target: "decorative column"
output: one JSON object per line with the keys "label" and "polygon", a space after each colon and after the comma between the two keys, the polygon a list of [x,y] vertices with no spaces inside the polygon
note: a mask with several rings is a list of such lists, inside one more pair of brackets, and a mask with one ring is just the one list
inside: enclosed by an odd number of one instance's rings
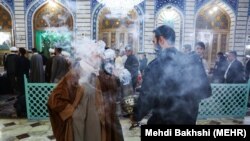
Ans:
{"label": "decorative column", "polygon": [[189,44],[193,46],[195,41],[195,14],[194,10],[195,4],[195,0],[186,0],[185,14],[184,21],[184,34],[183,38],[184,36],[184,41],[183,45],[185,44]]}
{"label": "decorative column", "polygon": [[249,0],[239,0],[238,7],[237,17],[236,22],[235,34],[234,47],[233,49],[237,51],[239,57],[244,57],[245,53],[246,38],[247,28],[248,12]]}
{"label": "decorative column", "polygon": [[14,10],[15,18],[12,20],[15,20],[16,25],[15,30],[15,34],[14,32],[15,38],[15,46],[18,47],[29,48],[27,47],[26,46],[26,40],[25,27],[26,29],[25,23],[24,12],[25,14],[24,7],[24,0],[14,0],[15,6]]}
{"label": "decorative column", "polygon": [[77,7],[76,16],[76,37],[78,38],[82,38],[84,36],[89,37],[90,39],[91,35],[91,0],[77,0],[76,9]]}
{"label": "decorative column", "polygon": [[144,21],[145,25],[144,34],[145,35],[144,40],[144,51],[149,54],[154,53],[154,49],[152,41],[153,37],[153,33],[152,31],[154,30],[155,26],[155,13],[154,15],[155,5],[154,0],[146,0],[145,3],[145,16]]}

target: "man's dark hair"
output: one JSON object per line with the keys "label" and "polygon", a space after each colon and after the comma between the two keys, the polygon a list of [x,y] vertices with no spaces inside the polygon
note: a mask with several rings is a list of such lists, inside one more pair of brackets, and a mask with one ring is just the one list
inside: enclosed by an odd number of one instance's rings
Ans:
{"label": "man's dark hair", "polygon": [[217,55],[220,56],[224,56],[224,53],[222,52],[218,52]]}
{"label": "man's dark hair", "polygon": [[218,52],[217,55],[219,59],[219,61],[226,61],[226,57],[225,57],[223,52]]}
{"label": "man's dark hair", "polygon": [[128,51],[132,51],[133,49],[132,45],[126,45],[125,50]]}
{"label": "man's dark hair", "polygon": [[33,53],[37,52],[37,49],[36,48],[32,48],[32,52],[35,52]]}
{"label": "man's dark hair", "polygon": [[205,44],[202,42],[198,42],[197,41],[196,46],[200,46],[201,48],[205,50]]}
{"label": "man's dark hair", "polygon": [[236,56],[237,58],[237,52],[235,51],[230,51],[229,53],[233,54],[235,58]]}
{"label": "man's dark hair", "polygon": [[185,43],[184,48],[190,50],[190,52],[192,48],[190,44],[186,44]]}
{"label": "man's dark hair", "polygon": [[23,48],[19,48],[19,51],[22,57],[23,56],[26,54],[26,50]]}
{"label": "man's dark hair", "polygon": [[160,36],[164,37],[164,38],[170,42],[171,45],[172,43],[172,46],[175,42],[175,31],[170,27],[166,25],[161,25],[163,26],[160,26],[154,30],[153,31],[155,34],[155,36],[157,40],[158,43]]}
{"label": "man's dark hair", "polygon": [[60,54],[62,52],[62,48],[55,48]]}

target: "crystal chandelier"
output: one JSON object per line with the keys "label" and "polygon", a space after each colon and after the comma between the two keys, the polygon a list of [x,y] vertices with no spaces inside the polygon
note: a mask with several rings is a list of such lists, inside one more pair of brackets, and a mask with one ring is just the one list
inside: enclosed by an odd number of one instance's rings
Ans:
{"label": "crystal chandelier", "polygon": [[111,12],[111,14],[118,14],[122,15],[126,14],[131,10],[135,7],[134,6],[138,5],[139,4],[143,1],[145,0],[96,0],[100,3],[106,6]]}

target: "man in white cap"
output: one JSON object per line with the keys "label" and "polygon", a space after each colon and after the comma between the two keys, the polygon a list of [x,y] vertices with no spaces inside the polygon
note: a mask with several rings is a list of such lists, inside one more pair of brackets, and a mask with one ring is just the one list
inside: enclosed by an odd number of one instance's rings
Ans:
{"label": "man in white cap", "polygon": [[32,51],[33,53],[30,60],[30,82],[37,83],[41,83],[45,82],[45,74],[43,66],[43,60],[42,55],[41,55],[38,53],[36,48],[32,48]]}
{"label": "man in white cap", "polygon": [[48,83],[50,83],[51,77],[52,63],[52,61],[55,55],[54,56],[55,50],[51,48],[49,49],[50,57],[46,63],[45,70],[45,81]]}
{"label": "man in white cap", "polygon": [[18,57],[17,53],[18,51],[16,47],[11,47],[10,49],[11,53],[7,56],[4,67],[5,71],[6,69],[7,75],[7,76],[11,92],[11,93],[15,93],[17,89],[17,84],[16,80],[17,74],[17,63]]}

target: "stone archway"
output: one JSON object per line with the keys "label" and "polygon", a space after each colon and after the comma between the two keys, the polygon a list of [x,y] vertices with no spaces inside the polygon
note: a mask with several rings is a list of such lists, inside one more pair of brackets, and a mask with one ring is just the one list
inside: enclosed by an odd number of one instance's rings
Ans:
{"label": "stone archway", "polygon": [[73,31],[73,17],[66,8],[56,3],[50,4],[52,3],[48,3],[46,4],[45,4],[36,11],[34,15],[33,22],[33,28],[34,42],[35,46],[39,52],[44,52],[45,55],[48,56],[48,52],[49,48],[54,48],[54,43],[60,44],[60,47],[64,49],[66,46],[69,47],[71,43],[72,37],[71,33],[68,33]]}
{"label": "stone archway", "polygon": [[235,16],[232,9],[226,4],[222,2],[218,2],[214,3],[209,3],[199,9],[196,16],[195,23],[195,31],[196,35],[195,42],[200,41],[204,42],[206,45],[206,49],[205,58],[208,62],[209,66],[211,67],[215,64],[216,54],[219,52],[225,52],[231,48],[233,47],[234,39],[235,20]]}
{"label": "stone archway", "polygon": [[[133,22],[136,22],[136,25],[137,27],[130,31],[131,30],[127,30],[125,34],[124,32],[124,42],[123,46],[129,43],[129,41],[133,41],[134,43],[134,52],[136,53],[145,51],[144,50],[144,31],[143,33],[144,27],[144,19],[142,18],[144,15],[143,11],[139,6],[135,6],[133,10],[132,11],[137,15],[137,19]],[[108,32],[108,35],[104,33],[104,34],[99,36],[100,30],[100,26],[99,28],[100,22],[100,20],[103,20],[103,18],[101,18],[103,14],[108,12],[108,11],[103,5],[99,4],[100,5],[97,5],[93,11],[91,23],[92,27],[91,30],[92,30],[91,34],[93,39],[97,41],[100,37],[105,40],[105,36],[109,36],[107,37],[111,39],[108,39],[109,44],[108,42],[107,46],[111,45],[112,36],[116,38],[118,42],[114,42],[116,43],[118,47],[116,48],[120,48],[121,42],[118,40],[123,37],[123,33],[122,32],[118,30],[114,30],[113,34]],[[126,40],[127,42],[127,43],[125,42]]]}
{"label": "stone archway", "polygon": [[181,49],[182,47],[182,43],[183,25],[183,16],[181,12],[176,8],[172,6],[168,5],[164,7],[156,14],[156,21],[155,23],[156,27],[163,25],[167,25],[173,28],[176,34],[176,38],[175,45],[176,48]]}
{"label": "stone archway", "polygon": [[128,44],[133,46],[134,48],[134,52],[137,52],[139,47],[139,22],[137,21],[138,17],[138,16],[135,10],[131,10],[125,17],[112,17],[111,12],[106,8],[105,8],[100,12],[98,20],[99,21],[98,30],[98,39],[99,39],[103,40],[106,44],[108,48],[109,47],[113,49],[118,49],[123,48]]}
{"label": "stone archway", "polygon": [[[27,8],[26,17],[26,27],[27,25],[26,32],[26,41],[28,48],[28,49],[32,49],[35,45],[34,38],[34,25],[33,21],[34,21],[35,14],[40,8],[49,3],[49,1],[43,1],[39,0],[35,2],[34,2]],[[65,2],[66,1],[56,1],[55,4],[65,9],[69,14],[72,18],[72,30],[76,29],[75,28],[75,24],[74,26],[75,20],[75,13],[72,12]]]}

